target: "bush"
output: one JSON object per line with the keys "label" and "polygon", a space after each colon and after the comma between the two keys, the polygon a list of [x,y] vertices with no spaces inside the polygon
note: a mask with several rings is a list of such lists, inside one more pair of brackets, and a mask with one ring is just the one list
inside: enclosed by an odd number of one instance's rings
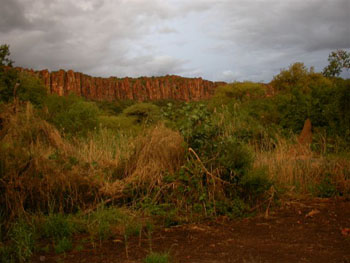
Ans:
{"label": "bush", "polygon": [[240,178],[246,174],[249,170],[252,164],[253,159],[251,154],[247,147],[243,145],[234,139],[232,138],[227,139],[227,140],[220,142],[218,149],[218,162],[222,169],[221,178],[229,182],[234,183],[239,182]]}
{"label": "bush", "polygon": [[67,97],[62,97],[55,95],[53,95],[48,97],[46,101],[46,105],[48,109],[48,113],[46,116],[47,120],[53,123],[57,127],[63,131],[67,134],[72,135],[86,135],[88,131],[96,129],[99,127],[98,123],[98,119],[99,111],[97,106],[92,102],[88,102],[74,95],[70,95]]}
{"label": "bush", "polygon": [[62,214],[58,213],[60,214],[49,214],[44,223],[43,228],[44,236],[48,238],[52,238],[57,241],[64,239],[62,238],[67,238],[71,237],[75,230],[74,226],[70,219],[66,216]]}
{"label": "bush", "polygon": [[131,106],[125,109],[123,112],[124,115],[133,119],[135,124],[153,124],[157,122],[160,119],[161,115],[160,109],[156,105],[148,103],[139,103]]}
{"label": "bush", "polygon": [[252,204],[256,203],[259,199],[261,200],[265,200],[265,193],[269,190],[272,185],[272,183],[268,177],[267,170],[265,169],[256,169],[258,170],[253,170],[248,173],[242,177],[240,183],[239,182],[241,189],[241,196],[251,204]]}
{"label": "bush", "polygon": [[47,95],[47,91],[44,85],[41,80],[36,77],[25,72],[19,72],[15,69],[10,68],[5,70],[0,68],[0,101],[8,102],[16,96],[20,101],[30,101],[33,105],[38,106],[42,106]]}
{"label": "bush", "polygon": [[117,209],[112,207],[108,208],[104,207],[100,207],[95,211],[88,216],[87,219],[88,224],[87,229],[92,239],[97,238],[100,242],[109,238],[113,235],[112,229],[111,229],[113,225],[119,223],[124,220],[126,216]]}
{"label": "bush", "polygon": [[20,219],[21,220],[19,220],[13,224],[9,234],[12,245],[12,249],[15,255],[15,257],[19,262],[23,262],[27,260],[32,256],[34,248],[36,236],[35,235],[35,230],[32,225],[30,225],[26,222],[25,221]]}
{"label": "bush", "polygon": [[210,100],[209,104],[211,108],[220,107],[223,105],[228,105],[237,102],[244,102],[248,100],[253,100],[259,98],[264,97],[266,93],[266,89],[264,87],[261,83],[245,82],[237,82],[225,85],[220,87],[216,89],[214,97]]}

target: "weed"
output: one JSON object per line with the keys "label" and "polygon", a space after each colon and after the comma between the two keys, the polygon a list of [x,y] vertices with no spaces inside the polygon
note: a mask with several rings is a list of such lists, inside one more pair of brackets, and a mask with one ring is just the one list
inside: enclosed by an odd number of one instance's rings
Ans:
{"label": "weed", "polygon": [[117,209],[113,207],[107,208],[102,206],[92,213],[88,215],[87,222],[87,229],[90,236],[92,240],[97,239],[101,242],[113,236],[112,226],[117,224],[123,220],[126,216]]}
{"label": "weed", "polygon": [[12,243],[12,248],[15,255],[15,257],[19,262],[23,262],[30,258],[32,255],[34,250],[35,240],[36,239],[35,234],[35,230],[32,225],[29,224],[22,219],[19,219],[16,223],[12,225],[12,227],[10,231],[10,239]]}
{"label": "weed", "polygon": [[240,195],[251,204],[252,204],[256,203],[260,198],[260,200],[264,200],[267,198],[264,198],[265,193],[269,190],[272,185],[272,183],[268,176],[267,171],[266,169],[255,169],[257,170],[253,170],[249,173],[242,177],[241,181],[240,182],[241,191]]}
{"label": "weed", "polygon": [[55,253],[58,254],[64,253],[69,251],[72,250],[72,242],[69,238],[65,237],[63,237],[63,238],[57,241],[54,247]]}
{"label": "weed", "polygon": [[52,238],[57,241],[58,240],[63,240],[64,238],[68,238],[72,236],[72,235],[75,231],[74,225],[70,218],[60,213],[58,214],[49,214],[49,215],[46,219],[43,226],[43,230],[45,237]]}
{"label": "weed", "polygon": [[152,252],[145,258],[143,262],[146,263],[169,263],[170,261],[170,257],[169,253],[158,253]]}
{"label": "weed", "polygon": [[317,196],[320,197],[325,197],[323,198],[331,197],[335,196],[337,194],[337,190],[331,178],[333,176],[330,174],[326,174],[323,178],[319,185],[317,185]]}

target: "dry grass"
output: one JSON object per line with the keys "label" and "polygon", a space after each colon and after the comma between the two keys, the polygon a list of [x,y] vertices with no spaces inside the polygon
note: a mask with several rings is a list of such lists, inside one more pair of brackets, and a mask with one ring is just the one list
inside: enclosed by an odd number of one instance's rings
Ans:
{"label": "dry grass", "polygon": [[26,211],[70,210],[74,210],[94,202],[98,199],[99,182],[93,177],[89,175],[87,170],[84,166],[74,165],[71,161],[74,147],[62,138],[57,130],[47,122],[36,116],[32,107],[29,103],[24,106],[5,105],[2,109],[0,115],[2,122],[2,127],[0,135],[0,165],[1,171],[0,178],[1,206],[5,213],[9,218],[17,216]]}
{"label": "dry grass", "polygon": [[270,178],[279,185],[301,193],[309,193],[311,188],[317,186],[323,180],[325,175],[329,174],[332,178],[332,182],[336,185],[339,191],[345,193],[350,193],[350,180],[349,176],[350,170],[350,164],[348,159],[337,157],[330,158],[323,155],[318,155],[311,151],[309,145],[304,145],[289,141],[283,138],[279,138],[274,150],[270,151],[256,151],[254,167],[267,167]]}
{"label": "dry grass", "polygon": [[133,151],[127,158],[124,164],[124,171],[123,178],[105,186],[104,192],[111,196],[120,194],[128,188],[136,193],[135,194],[143,192],[145,194],[149,193],[157,187],[161,187],[164,186],[162,181],[165,175],[175,173],[180,167],[183,164],[185,151],[183,146],[184,142],[182,137],[179,133],[166,128],[163,124],[155,127],[134,139],[134,140],[130,145],[134,147]]}

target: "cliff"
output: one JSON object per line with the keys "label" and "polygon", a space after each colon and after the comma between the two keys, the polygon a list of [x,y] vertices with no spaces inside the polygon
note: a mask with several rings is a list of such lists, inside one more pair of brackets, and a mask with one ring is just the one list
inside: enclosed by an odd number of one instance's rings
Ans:
{"label": "cliff", "polygon": [[50,72],[46,70],[37,71],[21,69],[37,76],[43,81],[50,93],[55,93],[61,96],[67,95],[71,93],[90,99],[97,100],[122,100],[127,99],[141,101],[153,100],[170,99],[188,101],[206,99],[210,97],[214,94],[214,90],[220,85],[225,84],[222,82],[213,82],[205,80],[201,78],[185,78],[173,75],[161,77],[120,78],[112,77],[107,78],[93,77],[70,70],[66,71],[62,70],[55,72]]}

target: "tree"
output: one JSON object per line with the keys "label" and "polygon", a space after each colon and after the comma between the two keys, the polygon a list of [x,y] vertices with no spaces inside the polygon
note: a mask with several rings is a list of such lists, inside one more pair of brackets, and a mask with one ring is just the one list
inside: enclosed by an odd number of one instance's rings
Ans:
{"label": "tree", "polygon": [[9,66],[11,67],[13,63],[13,61],[8,58],[10,56],[9,45],[4,44],[0,46],[0,66]]}
{"label": "tree", "polygon": [[330,53],[328,58],[329,64],[328,66],[324,68],[323,75],[327,77],[332,77],[339,76],[344,68],[348,70],[349,68],[350,70],[350,52],[348,52],[344,50],[338,49],[340,50],[333,51]]}

